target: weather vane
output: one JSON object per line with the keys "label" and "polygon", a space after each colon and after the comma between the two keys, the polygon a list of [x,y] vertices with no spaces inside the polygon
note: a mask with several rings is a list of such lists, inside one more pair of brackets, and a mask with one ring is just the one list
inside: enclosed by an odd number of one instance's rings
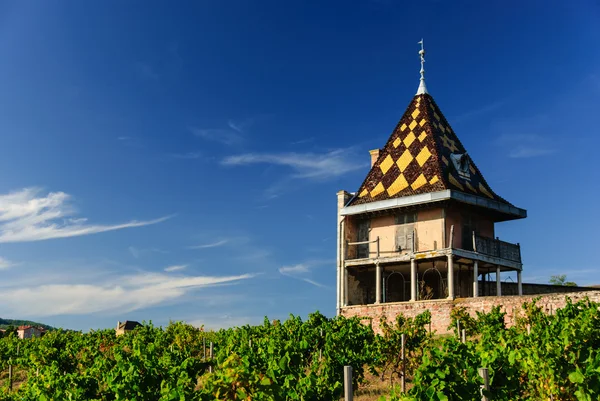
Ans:
{"label": "weather vane", "polygon": [[425,71],[424,67],[425,59],[425,57],[424,42],[422,38],[418,43],[421,45],[421,49],[419,52],[421,64],[420,75],[420,84],[416,95],[428,93],[426,88],[424,75]]}

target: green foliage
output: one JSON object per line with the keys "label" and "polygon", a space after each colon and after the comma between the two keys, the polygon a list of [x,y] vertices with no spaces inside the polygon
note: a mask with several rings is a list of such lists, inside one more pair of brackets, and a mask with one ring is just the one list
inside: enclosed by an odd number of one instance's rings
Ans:
{"label": "green foliage", "polygon": [[[459,320],[469,334],[464,345],[457,336],[433,338],[426,329],[432,316],[427,312],[412,319],[399,316],[393,322],[381,321],[382,335],[375,335],[371,327],[361,324],[360,319],[328,318],[317,312],[304,321],[294,315],[284,322],[265,320],[262,325],[241,327],[209,333],[181,323],[172,323],[164,329],[148,324],[116,338],[114,330],[104,330],[87,333],[53,331],[40,338],[20,340],[13,333],[0,340],[0,374],[11,365],[26,378],[15,391],[9,393],[6,380],[0,381],[0,401],[109,400],[211,401],[215,400],[300,401],[337,400],[342,396],[343,365],[354,367],[354,384],[358,385],[363,378],[365,368],[380,371],[381,377],[397,379],[401,370],[400,337],[406,335],[406,372],[411,390],[402,395],[396,387],[385,400],[479,400],[482,382],[477,368],[488,367],[490,391],[486,393],[491,400],[600,400],[600,305],[586,300],[575,303],[568,300],[566,306],[549,316],[534,302],[524,304],[521,317],[514,327],[506,328],[500,307],[471,317],[460,307],[453,312],[451,327]],[[214,343],[214,360],[204,359],[204,344]]]}
{"label": "green foliage", "polygon": [[[430,341],[431,337],[428,333],[426,328],[431,321],[431,313],[426,311],[414,318],[406,318],[402,315],[398,315],[394,324],[390,324],[384,316],[381,320],[381,324],[382,335],[377,337],[375,342],[377,359],[374,362],[374,367],[378,369],[382,380],[388,377],[392,381],[401,377],[403,366],[407,378],[412,377],[413,373],[417,367],[423,355],[424,350]],[[402,348],[401,343],[402,333],[405,337],[405,358],[403,362],[401,355]]]}
{"label": "green foliage", "polygon": [[0,318],[0,328],[7,329],[11,326],[16,330],[17,326],[28,325],[38,327],[42,327],[48,330],[54,330],[55,328],[51,326],[44,324],[27,320],[22,320],[6,319]]}
{"label": "green foliage", "polygon": [[450,316],[450,325],[446,328],[449,330],[453,330],[456,336],[460,337],[461,333],[458,331],[458,327],[460,324],[460,330],[465,329],[467,336],[472,335],[476,333],[476,319],[473,318],[464,307],[457,307],[452,310]]}
{"label": "green foliage", "polygon": [[568,277],[564,274],[561,275],[552,275],[549,281],[549,283],[553,285],[566,286],[577,286],[576,282],[566,281],[566,277]]}

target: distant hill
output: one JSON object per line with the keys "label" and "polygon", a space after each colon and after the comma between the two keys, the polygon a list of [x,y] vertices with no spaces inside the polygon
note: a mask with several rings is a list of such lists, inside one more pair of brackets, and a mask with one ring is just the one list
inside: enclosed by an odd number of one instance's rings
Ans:
{"label": "distant hill", "polygon": [[0,329],[5,329],[10,325],[14,326],[29,325],[39,327],[43,327],[47,330],[51,330],[55,329],[54,327],[41,323],[31,321],[27,320],[22,320],[4,319],[0,318]]}

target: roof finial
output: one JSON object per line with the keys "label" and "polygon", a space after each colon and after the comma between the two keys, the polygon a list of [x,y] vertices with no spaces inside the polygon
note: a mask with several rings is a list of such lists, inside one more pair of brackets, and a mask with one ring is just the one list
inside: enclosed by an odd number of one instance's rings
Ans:
{"label": "roof finial", "polygon": [[421,45],[421,49],[419,52],[421,63],[420,76],[421,74],[420,80],[420,84],[418,88],[417,95],[423,94],[427,94],[428,92],[425,83],[424,72],[425,74],[424,66],[425,60],[424,55],[425,57],[424,42],[422,38],[418,43]]}

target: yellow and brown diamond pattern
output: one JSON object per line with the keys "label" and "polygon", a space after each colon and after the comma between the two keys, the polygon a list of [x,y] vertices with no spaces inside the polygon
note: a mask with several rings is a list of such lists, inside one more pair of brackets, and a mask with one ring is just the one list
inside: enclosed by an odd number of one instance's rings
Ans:
{"label": "yellow and brown diamond pattern", "polygon": [[492,191],[475,165],[470,159],[468,174],[459,175],[452,161],[452,154],[466,154],[464,148],[430,95],[416,95],[385,146],[381,151],[378,159],[371,169],[352,204],[357,204],[449,189],[453,189],[506,202]]}

